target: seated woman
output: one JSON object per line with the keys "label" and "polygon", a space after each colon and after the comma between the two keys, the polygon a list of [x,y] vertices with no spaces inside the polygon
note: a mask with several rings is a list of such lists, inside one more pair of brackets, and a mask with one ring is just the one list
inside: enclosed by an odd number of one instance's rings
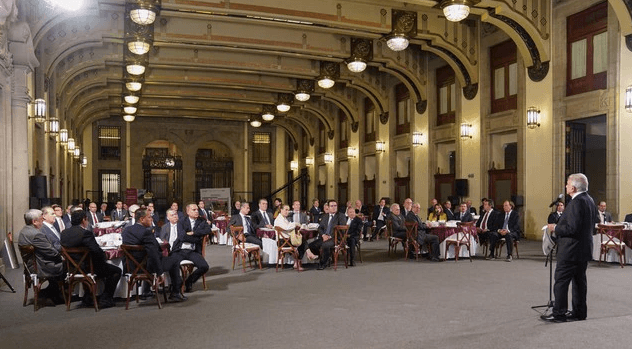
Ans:
{"label": "seated woman", "polygon": [[[274,222],[274,226],[283,229],[284,237],[280,235],[278,238],[283,240],[289,239],[291,231],[294,231],[297,226],[297,223],[291,222],[287,219],[290,211],[289,205],[282,205],[279,213]],[[299,266],[299,261],[303,258],[306,248],[307,244],[304,238],[300,246],[297,246],[296,245],[299,259],[294,261],[294,269],[298,269],[302,271],[304,269]]]}
{"label": "seated woman", "polygon": [[435,204],[434,207],[434,211],[430,213],[428,217],[428,221],[445,221],[447,220],[447,216],[445,212],[443,212],[442,206],[439,204]]}

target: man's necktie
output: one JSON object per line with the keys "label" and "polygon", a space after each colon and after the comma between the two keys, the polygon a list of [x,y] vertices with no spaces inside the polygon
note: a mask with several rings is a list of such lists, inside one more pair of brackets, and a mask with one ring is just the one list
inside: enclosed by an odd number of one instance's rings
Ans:
{"label": "man's necktie", "polygon": [[508,227],[508,222],[510,214],[508,213],[507,212],[504,220],[503,229],[507,229]]}
{"label": "man's necktie", "polygon": [[482,230],[486,230],[487,228],[487,222],[488,216],[491,211],[487,211],[485,214],[481,223],[481,228]]}
{"label": "man's necktie", "polygon": [[98,222],[98,220],[95,213],[92,213],[93,223],[95,226]]}
{"label": "man's necktie", "polygon": [[244,234],[249,234],[250,232],[250,228],[249,223],[247,217],[244,216],[243,219],[244,230]]}
{"label": "man's necktie", "polygon": [[262,212],[262,214],[266,222],[266,225],[270,225],[270,222],[268,216],[266,212]]}
{"label": "man's necktie", "polygon": [[331,235],[331,231],[333,226],[333,214],[330,214],[330,215],[326,232],[327,235]]}

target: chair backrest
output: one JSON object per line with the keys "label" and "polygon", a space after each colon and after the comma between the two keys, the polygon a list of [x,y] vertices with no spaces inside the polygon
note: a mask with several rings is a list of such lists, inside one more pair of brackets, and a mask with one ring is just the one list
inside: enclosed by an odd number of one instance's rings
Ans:
{"label": "chair backrest", "polygon": [[335,245],[342,246],[346,245],[347,237],[347,231],[348,233],[349,226],[345,225],[336,225],[334,228],[334,241]]}
{"label": "chair backrest", "polygon": [[35,250],[34,246],[30,245],[25,245],[23,246],[18,246],[24,266],[24,274],[30,278],[30,274],[38,274],[38,268],[35,254]]}
{"label": "chair backrest", "polygon": [[[72,275],[80,274],[87,279],[89,273],[94,275],[94,270],[92,260],[90,257],[90,252],[88,248],[84,247],[76,247],[68,248],[62,246],[62,253],[65,259],[67,272]],[[87,272],[83,268],[84,263],[87,263],[88,267]]]}
{"label": "chair backrest", "polygon": [[[134,276],[140,273],[148,275],[152,275],[146,270],[148,256],[146,252],[145,247],[141,245],[131,245],[121,244],[120,247],[125,257],[126,270]],[[133,252],[144,252],[143,258],[140,262],[133,256]]]}
{"label": "chair backrest", "polygon": [[386,234],[386,236],[392,236],[392,221],[391,219],[387,219],[386,224],[387,229]]}
{"label": "chair backrest", "polygon": [[233,247],[238,247],[236,246],[241,245],[243,248],[245,245],[245,237],[243,233],[244,227],[242,226],[233,226],[231,225],[229,230],[233,243]]}
{"label": "chair backrest", "polygon": [[470,221],[472,222],[457,222],[457,238],[461,244],[468,243],[469,243],[471,237],[476,230],[475,221]]}
{"label": "chair backrest", "polygon": [[[604,241],[604,236],[607,240],[605,242],[623,242],[623,232],[626,226],[622,224],[598,224],[598,230],[600,234],[602,244]],[[616,238],[619,241],[615,241]]]}
{"label": "chair backrest", "polygon": [[405,222],[406,231],[407,241],[411,242],[415,242],[417,241],[418,229],[418,224],[417,222],[407,221],[409,222]]}

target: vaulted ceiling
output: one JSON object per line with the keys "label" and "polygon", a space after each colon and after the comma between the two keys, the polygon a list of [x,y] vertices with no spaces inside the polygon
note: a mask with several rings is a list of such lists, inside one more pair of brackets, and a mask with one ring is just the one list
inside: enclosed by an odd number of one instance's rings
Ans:
{"label": "vaulted ceiling", "polygon": [[[428,60],[439,57],[452,67],[465,97],[471,99],[478,93],[480,65],[480,33],[483,26],[493,25],[504,31],[515,41],[533,80],[541,79],[548,73],[550,24],[550,0],[532,1],[481,1],[476,3],[467,19],[457,23],[446,20],[438,2],[429,0],[391,1],[366,0],[312,1],[286,0],[133,0],[101,0],[87,0],[83,11],[69,12],[53,7],[44,0],[18,0],[19,19],[28,22],[40,64],[35,73],[35,97],[47,96],[49,111],[61,117],[63,127],[81,131],[96,120],[122,116],[123,98],[129,76],[125,71],[125,62],[134,57],[127,51],[126,40],[130,36],[129,5],[140,1],[159,4],[159,15],[144,35],[153,36],[136,115],[140,118],[189,118],[244,121],[261,112],[264,105],[274,105],[281,93],[295,93],[299,79],[315,80],[320,74],[321,64],[340,63],[340,73],[333,88],[324,90],[317,85],[309,101],[303,102],[293,101],[292,108],[278,125],[305,129],[312,138],[318,130],[314,120],[321,119],[329,130],[334,128],[334,118],[341,109],[354,129],[359,121],[359,102],[367,97],[375,104],[379,115],[389,110],[389,93],[394,85],[404,83],[418,111],[423,112],[427,106]],[[416,15],[416,30],[406,51],[394,52],[387,47],[385,37],[394,30],[393,11],[407,11]],[[368,39],[372,53],[367,69],[360,73],[349,72],[344,63],[351,55],[354,39]]]}

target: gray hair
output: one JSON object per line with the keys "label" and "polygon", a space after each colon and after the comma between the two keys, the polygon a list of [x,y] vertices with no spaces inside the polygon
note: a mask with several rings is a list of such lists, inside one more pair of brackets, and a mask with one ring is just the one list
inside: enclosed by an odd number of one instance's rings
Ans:
{"label": "gray hair", "polygon": [[395,203],[391,205],[390,209],[393,210],[393,208],[398,208],[398,209],[400,208],[399,204]]}
{"label": "gray hair", "polygon": [[29,209],[24,215],[25,224],[28,225],[32,225],[34,221],[38,220],[42,215],[43,214],[41,210],[35,209]]}
{"label": "gray hair", "polygon": [[580,173],[574,173],[576,174],[571,174],[568,179],[570,180],[572,186],[574,186],[578,192],[584,192],[588,190],[588,180],[586,176],[584,174]]}
{"label": "gray hair", "polygon": [[168,209],[166,212],[167,215],[172,214],[177,214],[177,211],[172,209]]}
{"label": "gray hair", "polygon": [[46,206],[41,209],[41,210],[43,214],[47,214],[52,215],[54,214],[54,209],[50,206]]}

